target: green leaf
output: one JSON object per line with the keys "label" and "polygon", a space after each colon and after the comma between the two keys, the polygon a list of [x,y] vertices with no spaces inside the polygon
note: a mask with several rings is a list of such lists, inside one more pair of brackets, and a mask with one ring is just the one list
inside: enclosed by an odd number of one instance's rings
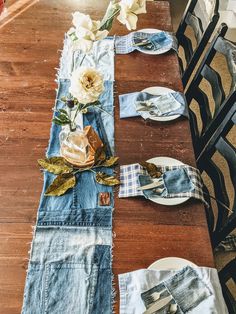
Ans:
{"label": "green leaf", "polygon": [[62,103],[63,102],[67,102],[67,98],[64,96],[62,97],[61,98]]}
{"label": "green leaf", "polygon": [[53,173],[54,174],[58,174],[69,173],[73,171],[73,167],[68,165],[66,161],[63,157],[52,157],[50,158],[40,159],[38,160],[38,164],[43,168],[49,172]]}
{"label": "green leaf", "polygon": [[162,175],[161,168],[156,166],[155,164],[147,162],[141,162],[140,164],[146,171],[147,169],[148,174],[152,177],[154,178],[158,178]]}
{"label": "green leaf", "polygon": [[103,172],[97,172],[96,175],[96,180],[99,184],[111,186],[119,185],[120,183],[120,182],[115,176],[109,175]]}
{"label": "green leaf", "polygon": [[67,111],[63,109],[59,109],[59,112],[65,114],[67,117],[68,115]]}
{"label": "green leaf", "polygon": [[119,159],[119,157],[111,156],[113,157],[110,157],[103,162],[102,161],[101,166],[107,167],[111,167],[117,164]]}
{"label": "green leaf", "polygon": [[101,25],[100,30],[108,30],[108,31],[112,28],[112,24],[115,17],[119,12],[120,11],[120,7],[119,4],[114,1],[110,1],[109,6],[108,6],[105,14],[101,22]]}
{"label": "green leaf", "polygon": [[68,174],[62,174],[58,175],[48,188],[45,193],[46,196],[60,196],[64,194],[69,189],[75,186],[76,182],[76,178],[74,174],[70,173]]}

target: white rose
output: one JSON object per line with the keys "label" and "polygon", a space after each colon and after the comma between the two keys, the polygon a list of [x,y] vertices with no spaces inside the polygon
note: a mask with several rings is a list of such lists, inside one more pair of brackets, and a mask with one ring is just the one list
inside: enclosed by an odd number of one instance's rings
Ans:
{"label": "white rose", "polygon": [[100,40],[104,38],[108,35],[108,31],[104,30],[100,31],[101,23],[100,21],[95,21],[90,18],[90,16],[79,12],[75,12],[73,15],[73,19],[72,22],[74,26],[68,32],[68,34],[71,38],[74,49],[80,49],[84,52],[87,52],[91,50],[94,41]]}
{"label": "white rose", "polygon": [[70,85],[69,91],[72,95],[74,97],[79,101],[79,103],[85,104],[92,103],[98,100],[100,96],[104,89],[104,85],[102,76],[96,69],[92,68],[81,67],[72,72],[71,79],[71,87]]}
{"label": "white rose", "polygon": [[121,0],[119,4],[120,6],[120,13],[118,17],[116,18],[123,24],[125,24],[128,30],[132,30],[136,29],[137,21],[138,19],[137,14],[146,13],[146,0]]}

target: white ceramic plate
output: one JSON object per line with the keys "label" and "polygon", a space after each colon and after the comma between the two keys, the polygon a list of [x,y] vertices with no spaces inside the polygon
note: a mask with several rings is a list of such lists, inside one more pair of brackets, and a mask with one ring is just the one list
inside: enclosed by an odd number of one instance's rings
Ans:
{"label": "white ceramic plate", "polygon": [[[163,87],[149,87],[141,91],[144,92],[154,95],[162,95],[168,93],[174,93],[175,91],[169,88]],[[173,116],[156,117],[149,118],[152,120],[157,121],[171,121],[176,119],[180,117],[180,115],[171,115]]]}
{"label": "white ceramic plate", "polygon": [[156,261],[149,266],[148,269],[157,270],[179,270],[187,266],[190,266],[194,268],[198,267],[197,265],[185,259],[176,257],[170,257],[166,258],[163,258]]}
{"label": "white ceramic plate", "polygon": [[[165,48],[167,49],[163,49],[161,52],[157,50],[157,51],[148,50],[144,51],[141,52],[143,53],[152,55],[156,55],[165,53],[171,49],[169,48]],[[148,29],[142,29],[137,31],[137,32],[152,33],[157,33],[162,32],[162,30],[156,29],[146,28]]]}
{"label": "white ceramic plate", "polygon": [[[175,159],[168,157],[156,157],[148,160],[146,161],[154,164],[157,166],[166,166],[166,165],[170,166],[174,166],[183,165],[183,163]],[[189,199],[189,197],[173,198],[163,198],[159,197],[161,198],[150,198],[150,200],[156,203],[169,206],[177,205],[181,204],[185,202]]]}

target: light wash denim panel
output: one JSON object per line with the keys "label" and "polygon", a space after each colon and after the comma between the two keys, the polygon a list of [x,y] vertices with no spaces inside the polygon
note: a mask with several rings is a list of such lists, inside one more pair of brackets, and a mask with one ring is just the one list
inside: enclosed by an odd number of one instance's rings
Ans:
{"label": "light wash denim panel", "polygon": [[111,259],[111,228],[75,227],[37,227],[31,254],[27,276],[24,297],[24,305],[22,310],[22,314],[58,314],[105,313],[110,314],[112,310],[112,282]]}

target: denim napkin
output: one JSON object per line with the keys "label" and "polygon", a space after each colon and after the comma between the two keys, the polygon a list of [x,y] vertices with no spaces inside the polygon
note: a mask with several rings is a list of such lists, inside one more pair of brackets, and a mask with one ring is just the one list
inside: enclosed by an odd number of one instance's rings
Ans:
{"label": "denim napkin", "polygon": [[143,196],[149,199],[154,197],[159,198],[180,198],[185,197],[198,199],[202,201],[207,207],[208,205],[204,198],[203,189],[203,185],[200,174],[198,169],[187,165],[173,166],[161,166],[160,168],[163,175],[158,179],[160,184],[157,188],[141,191],[137,189],[142,185],[145,185],[153,182],[153,179],[149,176],[147,172],[141,165],[137,164],[131,164],[129,165],[124,165],[120,167],[120,175],[119,198],[138,196]]}
{"label": "denim napkin", "polygon": [[187,104],[185,98],[183,94],[179,92],[166,93],[161,95],[154,95],[144,92],[135,92],[133,93],[124,94],[119,96],[120,112],[120,118],[123,118],[139,116],[141,115],[144,119],[151,119],[157,117],[162,117],[176,115],[181,115],[189,117]]}
{"label": "denim napkin", "polygon": [[[178,314],[182,311],[189,309],[184,313],[193,314],[205,314],[209,313],[220,314],[229,314],[223,297],[217,270],[215,268],[201,267],[196,267],[193,272],[189,267],[182,270],[163,270],[141,269],[126,273],[118,274],[120,294],[120,314],[128,314],[126,313],[139,314],[144,313],[154,300],[159,300],[171,294],[174,298],[167,307],[164,308],[164,314]],[[163,314],[163,312],[158,311],[157,314]],[[175,306],[177,301],[179,306]],[[159,299],[158,294],[161,294]],[[160,293],[163,289],[165,291]]]}
{"label": "denim napkin", "polygon": [[[144,196],[149,199],[149,198],[158,197],[163,197],[167,196],[171,194],[178,194],[181,196],[182,192],[183,193],[191,192],[194,188],[194,186],[192,182],[190,177],[185,168],[180,168],[176,169],[167,171],[161,176],[159,180],[160,186],[157,188],[150,189],[146,190],[143,191]],[[144,186],[153,182],[153,179],[148,175],[139,175],[139,178],[140,186]]]}
{"label": "denim napkin", "polygon": [[127,35],[123,36],[117,36],[115,39],[115,48],[116,54],[126,54],[130,53],[135,50],[143,52],[150,51],[155,51],[159,54],[163,53],[167,50],[173,49],[173,50],[177,51],[178,47],[177,40],[175,36],[168,32],[162,31],[161,32],[153,33],[137,32],[133,32]]}
{"label": "denim napkin", "polygon": [[187,313],[195,308],[202,302],[212,295],[212,293],[193,268],[187,266],[173,276],[159,284],[153,287],[140,295],[144,303],[146,308],[151,308],[156,301],[155,298],[155,293],[163,291],[163,292],[158,300],[160,300],[166,297],[171,296],[173,298],[168,305],[161,309],[155,313],[162,314],[166,314],[170,308],[175,303],[177,307],[175,314],[182,314]]}

